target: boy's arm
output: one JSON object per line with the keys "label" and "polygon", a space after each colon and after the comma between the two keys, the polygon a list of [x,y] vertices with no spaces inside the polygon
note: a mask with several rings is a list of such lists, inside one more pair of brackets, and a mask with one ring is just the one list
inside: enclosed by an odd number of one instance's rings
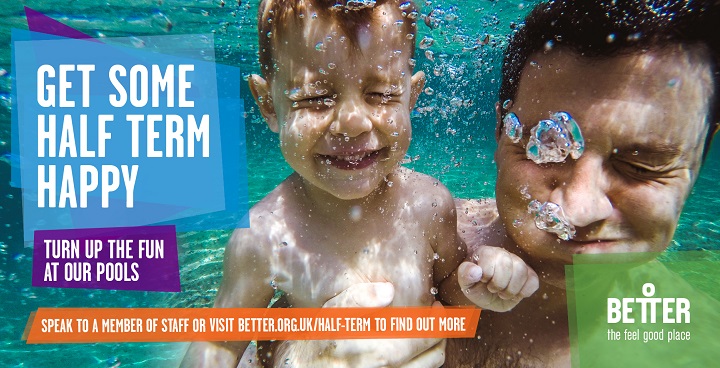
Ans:
{"label": "boy's arm", "polygon": [[457,305],[474,304],[482,308],[498,312],[503,312],[511,310],[523,299],[533,294],[539,287],[538,275],[519,257],[499,247],[483,246],[476,246],[474,253],[453,272],[451,276],[442,283],[441,294],[446,302]]}
{"label": "boy's arm", "polygon": [[[266,281],[270,279],[270,266],[269,259],[263,246],[264,242],[259,236],[252,234],[251,229],[237,229],[233,234],[230,241],[226,247],[223,265],[223,279],[215,300],[214,308],[261,308],[267,306],[274,293],[274,289]],[[250,341],[226,341],[224,342],[193,342],[187,351],[180,367],[236,367],[239,360]]]}

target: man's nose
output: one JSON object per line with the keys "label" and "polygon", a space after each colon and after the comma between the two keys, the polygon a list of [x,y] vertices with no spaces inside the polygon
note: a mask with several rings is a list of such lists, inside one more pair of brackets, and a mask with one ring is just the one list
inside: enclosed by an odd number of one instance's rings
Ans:
{"label": "man's nose", "polygon": [[568,220],[576,227],[583,227],[610,217],[613,211],[613,205],[608,196],[609,178],[603,168],[603,158],[591,155],[586,155],[571,163],[566,163],[564,177],[557,179],[562,180],[551,193],[549,200],[561,206]]}
{"label": "man's nose", "polygon": [[355,137],[372,130],[373,125],[366,107],[364,105],[365,102],[354,98],[343,98],[337,105],[334,119],[330,126],[330,131],[333,135],[351,137]]}

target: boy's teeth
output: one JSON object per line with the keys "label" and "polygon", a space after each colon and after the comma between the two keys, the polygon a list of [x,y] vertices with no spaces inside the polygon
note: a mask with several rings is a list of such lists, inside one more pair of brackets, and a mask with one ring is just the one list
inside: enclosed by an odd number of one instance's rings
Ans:
{"label": "boy's teeth", "polygon": [[337,158],[342,160],[350,162],[359,161],[366,156],[368,155],[364,153],[363,154],[353,155],[337,156]]}

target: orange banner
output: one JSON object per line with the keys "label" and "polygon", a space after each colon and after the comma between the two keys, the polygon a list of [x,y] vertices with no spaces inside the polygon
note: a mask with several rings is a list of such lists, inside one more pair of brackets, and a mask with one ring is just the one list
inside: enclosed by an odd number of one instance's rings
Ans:
{"label": "orange banner", "polygon": [[30,344],[53,343],[132,342],[219,341],[262,340],[310,340],[384,338],[428,338],[435,337],[458,338],[474,337],[480,314],[480,309],[471,307],[418,307],[390,308],[261,308],[229,309],[167,308],[41,308],[31,314],[23,338]]}

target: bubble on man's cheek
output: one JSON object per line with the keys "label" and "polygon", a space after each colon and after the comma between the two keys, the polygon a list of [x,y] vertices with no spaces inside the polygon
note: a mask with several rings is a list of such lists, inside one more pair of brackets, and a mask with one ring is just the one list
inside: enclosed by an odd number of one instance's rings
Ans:
{"label": "bubble on man's cheek", "polygon": [[576,232],[575,228],[567,219],[561,206],[552,202],[548,202],[542,203],[537,200],[532,200],[528,206],[528,213],[535,215],[535,224],[538,229],[555,234],[562,240],[570,240],[575,236]]}
{"label": "bubble on man's cheek", "polygon": [[523,127],[515,113],[510,112],[503,118],[504,132],[513,143],[519,143],[522,138],[522,131]]}
{"label": "bubble on man's cheek", "polygon": [[526,156],[538,164],[564,162],[568,155],[575,159],[579,159],[582,155],[584,151],[584,139],[581,133],[579,126],[569,113],[565,112],[558,112],[551,114],[551,120],[542,120],[531,130],[529,141],[526,147]]}

